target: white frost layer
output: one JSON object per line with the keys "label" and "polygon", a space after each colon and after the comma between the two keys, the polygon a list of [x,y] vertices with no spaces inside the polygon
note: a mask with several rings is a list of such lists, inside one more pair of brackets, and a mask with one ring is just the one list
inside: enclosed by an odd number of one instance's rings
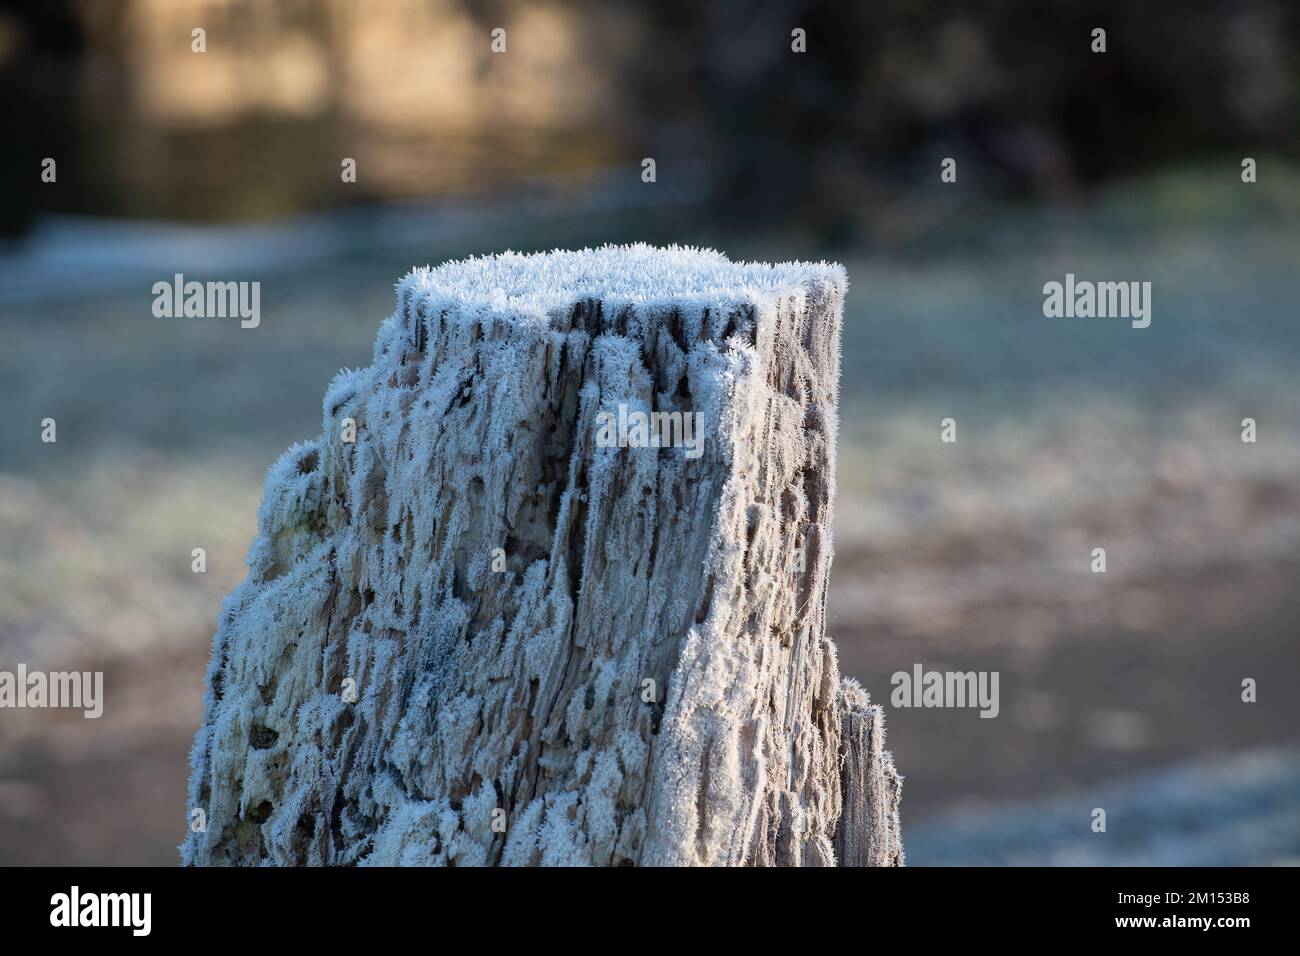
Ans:
{"label": "white frost layer", "polygon": [[606,245],[595,249],[529,254],[510,252],[449,262],[436,267],[417,268],[398,284],[399,301],[411,296],[437,306],[455,304],[472,311],[493,311],[519,316],[542,317],[582,299],[595,299],[614,309],[626,305],[727,308],[742,304],[767,305],[782,296],[802,297],[813,285],[824,284],[846,289],[847,281],[842,265],[794,261],[785,263],[733,262],[716,250],[677,245],[661,248],[639,243],[630,245]]}

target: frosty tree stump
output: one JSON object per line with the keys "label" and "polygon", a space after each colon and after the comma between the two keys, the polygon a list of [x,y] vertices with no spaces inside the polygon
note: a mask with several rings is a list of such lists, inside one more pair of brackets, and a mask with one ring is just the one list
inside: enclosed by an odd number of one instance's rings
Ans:
{"label": "frosty tree stump", "polygon": [[323,436],[288,450],[269,472],[247,579],[226,601],[214,643],[204,718],[192,753],[191,828],[181,854],[191,864],[734,864],[883,865],[899,863],[898,777],[884,748],[881,713],[852,682],[841,682],[834,646],[825,635],[843,268],[826,264],[734,264],[713,251],[635,246],[531,256],[507,254],[414,271],[399,284],[396,311],[381,326],[369,368],[339,373],[325,395]]}

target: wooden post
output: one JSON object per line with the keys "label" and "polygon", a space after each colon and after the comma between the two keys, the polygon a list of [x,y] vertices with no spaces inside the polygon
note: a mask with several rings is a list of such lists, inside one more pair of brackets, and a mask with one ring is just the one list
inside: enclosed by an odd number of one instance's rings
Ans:
{"label": "wooden post", "polygon": [[287,451],[269,472],[247,579],[226,601],[214,643],[205,713],[192,753],[191,829],[181,851],[188,864],[729,865],[899,864],[897,777],[883,748],[880,712],[840,679],[834,646],[825,635],[825,592],[831,560],[839,332],[846,277],[837,264],[734,264],[715,252],[641,245],[535,256],[506,254],[415,271],[399,284],[396,311],[381,326],[370,367],[339,373],[325,395],[323,435]]}

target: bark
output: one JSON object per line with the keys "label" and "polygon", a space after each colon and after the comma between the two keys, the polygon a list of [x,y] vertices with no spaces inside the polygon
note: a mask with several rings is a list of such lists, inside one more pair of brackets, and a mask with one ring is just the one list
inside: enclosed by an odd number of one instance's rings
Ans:
{"label": "bark", "polygon": [[[733,264],[714,252],[634,246],[526,257],[509,254],[412,272],[399,286],[397,310],[381,326],[371,367],[338,375],[325,395],[322,437],[290,449],[270,470],[246,580],[226,601],[214,643],[204,718],[192,752],[191,807],[205,812],[180,849],[187,864],[615,865],[900,863],[896,776],[883,749],[880,715],[854,687],[842,688],[834,646],[825,634],[825,591],[830,567],[840,318],[846,282],[841,266]],[[703,442],[686,433],[673,447],[605,446],[608,421],[640,411],[699,413]]]}

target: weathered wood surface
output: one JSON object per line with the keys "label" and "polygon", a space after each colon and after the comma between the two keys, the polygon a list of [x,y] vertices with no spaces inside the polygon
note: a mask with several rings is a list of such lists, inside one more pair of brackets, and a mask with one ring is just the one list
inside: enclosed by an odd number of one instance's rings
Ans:
{"label": "weathered wood surface", "polygon": [[902,779],[895,769],[892,756],[884,747],[885,734],[883,708],[870,702],[864,691],[853,681],[845,679],[842,685],[842,741],[843,763],[841,769],[843,806],[834,841],[834,848],[839,866],[901,866],[903,862],[899,809]]}
{"label": "weathered wood surface", "polygon": [[[338,375],[325,396],[322,437],[291,449],[270,469],[247,579],[226,601],[214,643],[205,713],[192,755],[191,808],[203,810],[203,830],[188,833],[181,855],[188,864],[731,864],[899,864],[898,779],[883,746],[880,715],[854,687],[842,687],[834,647],[825,634],[825,592],[831,560],[839,328],[846,283],[842,267],[823,264],[738,265],[713,252],[638,246],[524,257],[509,254],[416,271],[399,285],[397,311],[381,325],[371,367]],[[600,447],[600,413],[619,411],[700,413],[704,439],[700,448]]]}

